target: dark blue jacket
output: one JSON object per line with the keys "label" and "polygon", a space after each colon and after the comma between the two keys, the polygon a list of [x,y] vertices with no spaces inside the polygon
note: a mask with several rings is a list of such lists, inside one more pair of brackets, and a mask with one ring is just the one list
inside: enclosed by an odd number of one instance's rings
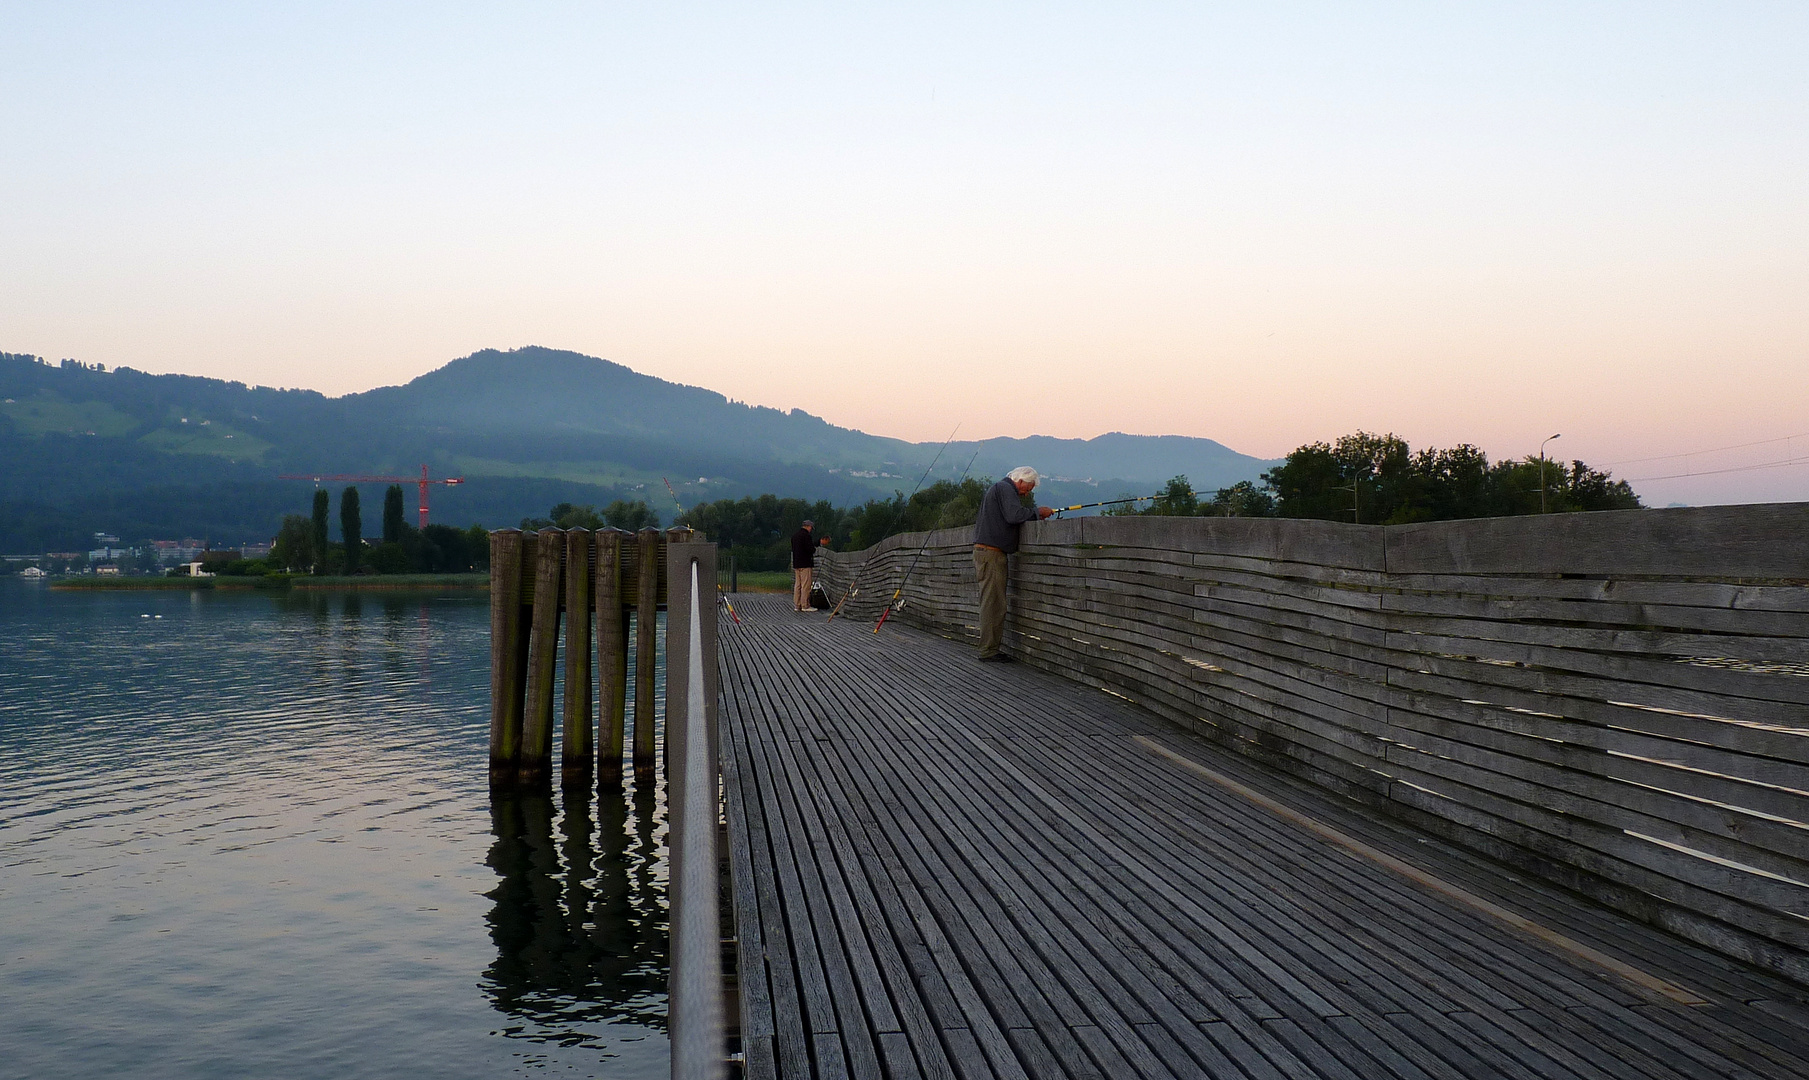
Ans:
{"label": "dark blue jacket", "polygon": [[1014,483],[1008,479],[1001,479],[988,490],[983,498],[975,526],[974,543],[993,546],[1007,553],[1015,552],[1018,548],[1021,523],[1038,519],[1037,509],[1024,507]]}

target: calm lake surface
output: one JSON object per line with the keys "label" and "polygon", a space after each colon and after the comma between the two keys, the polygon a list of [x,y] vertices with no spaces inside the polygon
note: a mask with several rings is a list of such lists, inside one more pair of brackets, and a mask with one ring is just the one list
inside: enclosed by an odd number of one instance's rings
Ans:
{"label": "calm lake surface", "polygon": [[492,800],[487,789],[488,611],[484,596],[417,593],[56,592],[14,580],[0,582],[0,1077],[279,1078],[573,1076],[665,1076],[666,879],[664,806],[657,791]]}

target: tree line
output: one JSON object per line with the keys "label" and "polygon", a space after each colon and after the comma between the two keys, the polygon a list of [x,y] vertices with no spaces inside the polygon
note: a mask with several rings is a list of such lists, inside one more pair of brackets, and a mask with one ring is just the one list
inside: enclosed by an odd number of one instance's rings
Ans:
{"label": "tree line", "polygon": [[[1401,437],[1360,432],[1299,447],[1255,482],[1243,481],[1210,493],[1195,492],[1185,475],[1173,477],[1158,497],[1105,511],[1109,514],[1307,518],[1383,524],[1529,514],[1634,509],[1643,505],[1628,483],[1578,460],[1563,462],[1531,457],[1493,462],[1473,444],[1414,450]],[[903,491],[850,508],[767,495],[702,504],[680,516],[680,523],[696,528],[735,556],[746,569],[782,569],[789,566],[789,537],[806,518],[815,521],[817,536],[830,536],[838,548],[860,550],[894,534],[971,525],[992,478],[937,482],[907,497]]]}
{"label": "tree line", "polygon": [[339,502],[340,543],[330,542],[331,499],[327,490],[315,490],[310,515],[285,514],[268,559],[244,561],[265,565],[228,566],[225,573],[250,573],[282,571],[320,575],[458,573],[488,570],[489,560],[488,532],[481,524],[462,529],[432,523],[421,529],[407,522],[402,485],[392,485],[386,490],[380,533],[370,541],[365,540],[360,493],[354,485],[342,490]]}
{"label": "tree line", "polygon": [[[1528,514],[1636,509],[1642,504],[1628,483],[1576,459],[1568,463],[1531,457],[1491,462],[1482,450],[1470,444],[1414,451],[1401,437],[1360,432],[1299,447],[1255,481],[1242,481],[1210,493],[1195,492],[1185,475],[1173,477],[1158,497],[1105,512],[1117,514],[1306,518],[1384,524]],[[991,477],[940,482],[907,496],[903,491],[850,508],[770,495],[716,501],[692,508],[677,519],[714,540],[747,570],[788,568],[789,538],[807,518],[840,549],[861,550],[891,535],[972,524]]]}
{"label": "tree line", "polygon": [[790,538],[806,519],[814,522],[813,535],[845,550],[860,550],[894,534],[971,524],[975,517],[988,481],[965,478],[962,482],[939,481],[907,496],[902,490],[887,499],[871,499],[855,507],[838,507],[829,502],[766,495],[722,500],[698,505],[680,515],[678,522],[699,531],[719,545],[719,550],[734,556],[742,570],[783,570],[790,566]]}
{"label": "tree line", "polygon": [[[1242,481],[1208,494],[1195,491],[1184,474],[1172,478],[1156,498],[1106,510],[1108,514],[1306,518],[1385,524],[1527,514],[1636,509],[1642,504],[1627,482],[1575,459],[1567,463],[1530,457],[1493,462],[1473,444],[1415,450],[1401,437],[1360,432],[1299,447],[1256,482]],[[699,504],[679,514],[676,521],[709,537],[748,571],[789,568],[790,538],[806,519],[814,522],[816,535],[845,550],[861,550],[895,534],[971,525],[991,478],[939,481],[907,496],[903,491],[851,507],[768,494]],[[316,490],[311,515],[285,515],[267,568],[319,574],[468,572],[488,569],[488,531],[479,524],[463,530],[439,524],[420,529],[408,523],[401,485],[386,489],[380,539],[364,540],[358,488],[346,487],[339,499],[340,543],[329,542],[330,501],[328,491]],[[659,515],[642,500],[615,500],[604,507],[559,502],[543,517],[522,519],[521,528],[638,529],[661,526]]]}
{"label": "tree line", "polygon": [[1173,516],[1232,516],[1304,518],[1385,524],[1548,513],[1638,509],[1642,504],[1627,482],[1575,459],[1567,464],[1534,456],[1491,462],[1482,450],[1470,444],[1414,451],[1406,441],[1392,434],[1378,435],[1359,431],[1330,443],[1316,442],[1295,449],[1280,465],[1262,474],[1260,486],[1244,481],[1206,496],[1194,492],[1184,475],[1171,479],[1163,493],[1145,508],[1131,507],[1117,512]]}

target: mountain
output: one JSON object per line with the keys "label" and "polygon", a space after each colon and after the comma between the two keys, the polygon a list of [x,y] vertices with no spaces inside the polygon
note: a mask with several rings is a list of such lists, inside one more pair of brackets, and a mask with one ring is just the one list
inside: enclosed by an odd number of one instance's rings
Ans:
{"label": "mountain", "polygon": [[1270,465],[1207,439],[1109,434],[1094,439],[998,438],[943,447],[869,435],[805,413],[748,405],[709,390],[660,380],[616,363],[567,351],[533,347],[474,353],[403,384],[340,397],[183,375],[157,375],[0,352],[0,552],[82,548],[95,530],[128,538],[199,536],[231,544],[271,535],[283,513],[305,511],[312,482],[278,479],[280,474],[417,474],[424,462],[435,476],[464,475],[464,486],[432,489],[434,521],[505,525],[561,501],[601,504],[617,498],[643,498],[669,518],[673,507],[661,479],[669,477],[684,503],[768,492],[849,503],[910,489],[942,450],[930,478],[953,479],[972,458],[974,476],[997,476],[1017,464],[1033,464],[1046,474],[1045,501],[1081,502],[1155,490],[1179,472],[1205,491],[1255,476]]}

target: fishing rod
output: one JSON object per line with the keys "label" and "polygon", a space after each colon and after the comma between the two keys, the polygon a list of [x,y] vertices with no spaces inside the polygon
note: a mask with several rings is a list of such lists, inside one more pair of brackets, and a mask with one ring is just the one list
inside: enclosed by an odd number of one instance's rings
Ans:
{"label": "fishing rod", "polygon": [[1124,498],[1057,508],[1053,508],[1054,513],[1058,514],[1068,511],[1117,504],[1156,500],[1165,497],[1161,495],[1153,495],[1151,496]]}
{"label": "fishing rod", "polygon": [[[892,611],[901,606],[900,599],[904,586],[909,580],[928,547],[931,536],[935,530],[926,531],[924,540],[912,563],[900,581],[891,600],[883,611],[872,633],[877,634]],[[957,485],[957,494],[979,453],[978,448],[963,473],[960,481]],[[939,514],[937,523],[938,527],[946,511],[946,506],[943,513]]]}
{"label": "fishing rod", "polygon": [[[957,423],[951,434],[927,467],[909,496],[905,500],[906,507],[925,481],[958,432],[961,424]],[[871,559],[863,561],[854,578],[849,589],[831,612],[827,621],[833,621],[847,601],[858,593],[860,583],[866,567]]]}
{"label": "fishing rod", "polygon": [[[904,585],[908,581],[928,547],[930,535],[926,534],[925,541],[898,586],[891,601],[884,610],[873,632],[877,634],[891,612],[902,606],[899,601]],[[1144,497],[1132,497],[1064,507],[1055,509],[1055,513],[1094,507],[1154,500],[1163,496],[1148,496]],[[967,473],[965,471],[961,480],[965,481]],[[969,469],[974,462],[970,458]]]}
{"label": "fishing rod", "polygon": [[[722,589],[720,579],[718,579],[716,585],[719,601],[726,608],[735,624],[740,625],[739,617],[727,595]],[[686,511],[682,503],[678,498],[675,491],[667,478],[662,475],[662,481],[665,485],[677,508],[680,518],[684,516]]]}

